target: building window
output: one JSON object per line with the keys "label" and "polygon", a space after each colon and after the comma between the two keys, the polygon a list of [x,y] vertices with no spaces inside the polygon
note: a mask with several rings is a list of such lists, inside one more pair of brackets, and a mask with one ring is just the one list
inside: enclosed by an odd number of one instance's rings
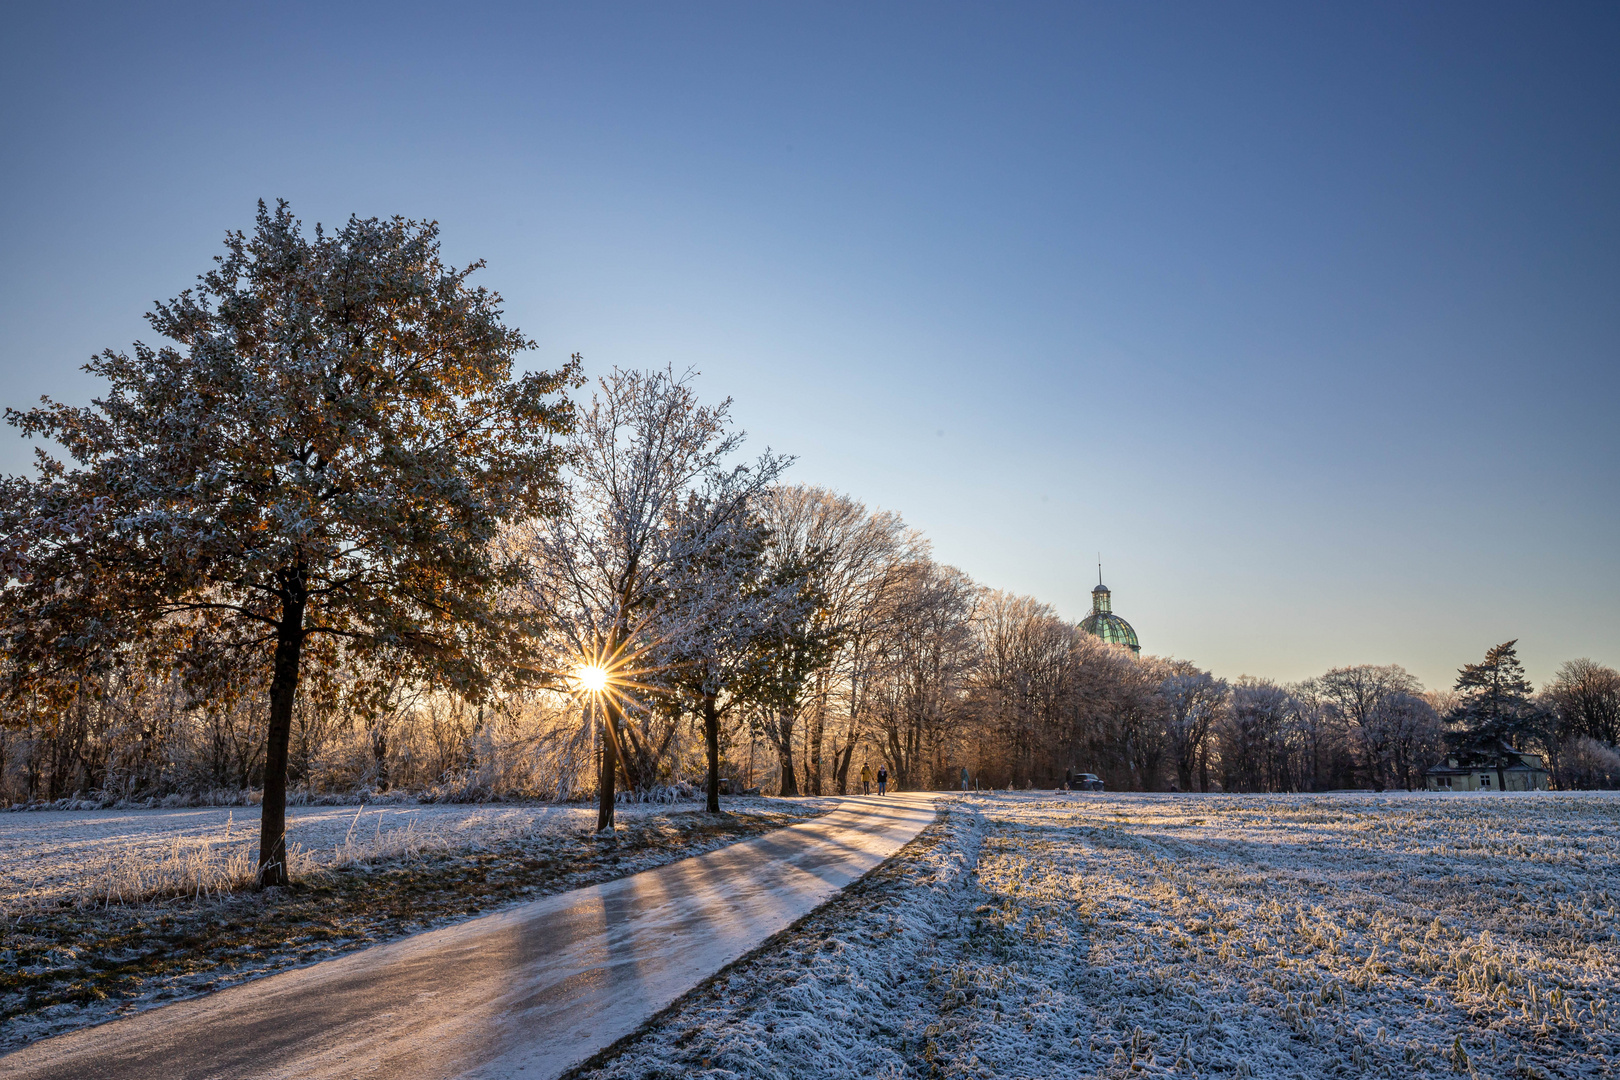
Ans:
{"label": "building window", "polygon": [[1480,787],[1491,787],[1491,779],[1489,774],[1482,774],[1480,778]]}

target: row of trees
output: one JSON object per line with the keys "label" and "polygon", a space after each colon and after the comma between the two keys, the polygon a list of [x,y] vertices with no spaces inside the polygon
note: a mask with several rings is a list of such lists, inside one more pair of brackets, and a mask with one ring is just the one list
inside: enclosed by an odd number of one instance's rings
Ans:
{"label": "row of trees", "polygon": [[0,494],[0,624],[4,634],[0,796],[15,801],[90,792],[128,799],[251,787],[262,789],[261,879],[283,882],[287,784],[308,790],[403,787],[444,797],[597,795],[600,827],[611,828],[615,803],[699,775],[717,811],[722,780],[756,781],[785,794],[846,791],[863,764],[887,763],[900,786],[1052,784],[1077,767],[1126,789],[1283,790],[1414,785],[1451,729],[1539,741],[1566,781],[1602,779],[1602,748],[1615,742],[1615,672],[1577,660],[1541,696],[1531,693],[1508,643],[1464,671],[1452,698],[1436,698],[1398,667],[1340,668],[1296,686],[1217,678],[1184,661],[1137,656],[1089,637],[1037,600],[990,591],[932,559],[927,543],[897,517],[833,492],[784,483],[790,459],[769,453],[744,462],[727,403],[701,404],[686,374],[614,370],[581,402],[578,356],[555,371],[516,374],[530,340],[502,323],[499,299],[441,261],[433,224],[359,219],[309,238],[284,204],[260,210],[254,234],[232,233],[216,268],[148,318],[168,346],[102,354],[89,367],[109,388],[92,406],[7,411],[13,426],[54,441],[75,464],[40,453],[37,478],[7,478]]}

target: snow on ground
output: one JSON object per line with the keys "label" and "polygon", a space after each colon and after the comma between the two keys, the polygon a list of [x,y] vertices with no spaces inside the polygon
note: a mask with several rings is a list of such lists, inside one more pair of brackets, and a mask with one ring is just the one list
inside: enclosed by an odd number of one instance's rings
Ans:
{"label": "snow on ground", "polygon": [[1071,1076],[1403,1076],[1455,1073],[1497,1077],[1610,1077],[1620,1072],[1620,919],[1620,795],[1527,793],[1483,795],[1188,796],[1007,794],[960,797],[947,804],[948,815],[898,858],[755,956],[733,966],[587,1074],[600,1077]]}
{"label": "snow on ground", "polygon": [[[82,882],[87,868],[105,862],[110,856],[168,857],[177,849],[224,862],[231,854],[246,859],[258,850],[259,812],[257,807],[175,809],[44,811],[0,815],[0,912],[71,896]],[[387,804],[375,807],[337,806],[288,807],[288,838],[313,866],[333,864],[344,854],[374,851],[384,855],[419,847],[452,850],[591,831],[597,822],[595,804]],[[724,805],[730,813],[779,812],[801,803],[806,810],[832,800],[727,798]],[[668,804],[621,804],[615,809],[618,820],[701,809],[701,802]]]}

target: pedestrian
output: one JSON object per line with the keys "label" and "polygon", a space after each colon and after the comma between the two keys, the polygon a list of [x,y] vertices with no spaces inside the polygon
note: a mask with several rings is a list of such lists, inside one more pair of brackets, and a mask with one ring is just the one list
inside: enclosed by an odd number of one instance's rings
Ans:
{"label": "pedestrian", "polygon": [[871,791],[871,784],[873,777],[872,771],[869,764],[863,762],[863,767],[860,774],[863,795],[870,795]]}
{"label": "pedestrian", "polygon": [[888,780],[888,771],[885,765],[878,768],[877,775],[878,792],[880,796],[886,795],[886,788]]}
{"label": "pedestrian", "polygon": [[964,792],[968,789],[970,781],[969,771],[963,765],[960,774],[961,788]]}

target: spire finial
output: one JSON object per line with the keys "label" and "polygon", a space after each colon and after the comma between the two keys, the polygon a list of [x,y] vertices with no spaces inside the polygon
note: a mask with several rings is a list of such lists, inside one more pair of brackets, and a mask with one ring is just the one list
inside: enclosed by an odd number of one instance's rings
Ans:
{"label": "spire finial", "polygon": [[1101,570],[1100,551],[1098,554],[1099,585],[1100,588],[1103,584]]}

